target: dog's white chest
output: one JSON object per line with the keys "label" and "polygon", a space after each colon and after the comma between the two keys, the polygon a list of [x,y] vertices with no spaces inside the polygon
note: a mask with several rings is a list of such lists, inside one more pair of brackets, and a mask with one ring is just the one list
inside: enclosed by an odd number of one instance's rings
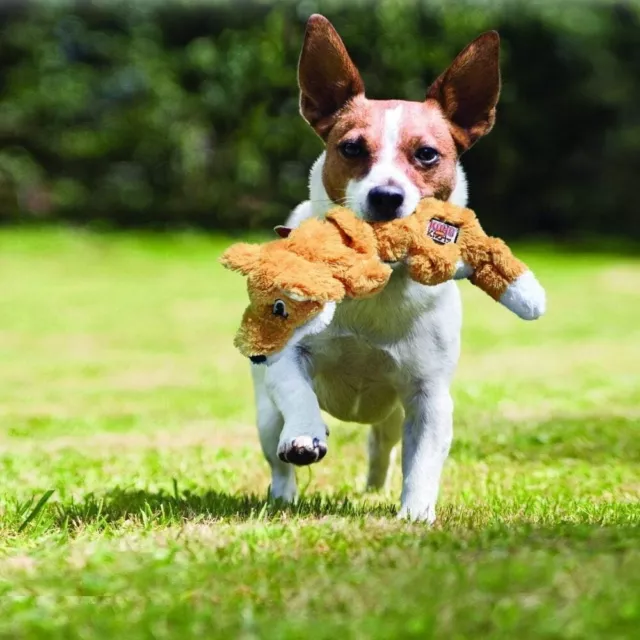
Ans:
{"label": "dog's white chest", "polygon": [[314,387],[322,408],[339,419],[358,422],[371,422],[391,412],[402,395],[410,390],[412,381],[441,362],[440,345],[449,344],[450,338],[446,325],[450,322],[454,336],[459,329],[459,300],[456,285],[452,283],[438,287],[424,287],[409,280],[403,272],[399,271],[393,275],[391,282],[381,294],[366,300],[347,300],[339,305],[332,323],[326,330],[303,341],[303,346],[308,350]]}

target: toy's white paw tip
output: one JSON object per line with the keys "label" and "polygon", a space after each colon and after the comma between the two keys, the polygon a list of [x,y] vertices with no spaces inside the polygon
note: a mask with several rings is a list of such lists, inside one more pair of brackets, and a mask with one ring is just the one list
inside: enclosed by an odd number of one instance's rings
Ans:
{"label": "toy's white paw tip", "polygon": [[511,283],[501,297],[500,302],[522,319],[527,320],[534,320],[542,316],[546,311],[546,293],[532,272],[528,270]]}

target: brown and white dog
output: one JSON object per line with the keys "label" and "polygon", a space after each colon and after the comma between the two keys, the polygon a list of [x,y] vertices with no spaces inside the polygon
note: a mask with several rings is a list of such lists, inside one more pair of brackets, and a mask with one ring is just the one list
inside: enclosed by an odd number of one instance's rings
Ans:
{"label": "brown and white dog", "polygon": [[[264,366],[252,366],[261,445],[272,470],[271,496],[292,501],[297,494],[293,464],[307,464],[318,461],[326,451],[327,432],[321,414],[321,408],[340,420],[370,424],[368,488],[384,488],[395,445],[402,439],[403,483],[400,516],[433,522],[441,474],[452,440],[452,401],[449,388],[459,357],[462,312],[458,288],[453,281],[431,288],[414,283],[400,264],[382,294],[366,300],[348,300],[337,307],[326,329],[308,332]],[[427,91],[424,102],[370,100],[365,97],[363,82],[339,36],[327,19],[317,14],[309,19],[299,64],[300,112],[326,144],[326,150],[314,164],[310,179],[310,199],[295,208],[286,225],[295,226],[310,216],[323,216],[334,204],[344,204],[368,221],[386,220],[409,215],[422,197],[432,196],[464,206],[467,198],[466,180],[458,156],[492,128],[500,89],[499,38],[495,32],[485,33],[468,45]]]}

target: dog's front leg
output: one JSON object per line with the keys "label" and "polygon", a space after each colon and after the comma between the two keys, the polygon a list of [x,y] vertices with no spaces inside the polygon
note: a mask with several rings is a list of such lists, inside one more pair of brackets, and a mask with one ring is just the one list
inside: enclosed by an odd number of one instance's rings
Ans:
{"label": "dog's front leg", "polygon": [[406,418],[403,432],[402,455],[403,484],[400,517],[434,523],[436,515],[435,511],[442,469],[451,445],[453,429],[452,424],[453,405],[448,384],[443,381],[432,384],[423,384],[405,403]]}
{"label": "dog's front leg", "polygon": [[277,361],[270,363],[267,368],[265,379],[267,390],[272,400],[284,418],[284,426],[281,432],[277,452],[280,460],[297,465],[307,465],[320,461],[327,453],[327,428],[323,421],[316,395],[312,387],[311,380],[304,366],[302,358],[295,347],[284,352]]}

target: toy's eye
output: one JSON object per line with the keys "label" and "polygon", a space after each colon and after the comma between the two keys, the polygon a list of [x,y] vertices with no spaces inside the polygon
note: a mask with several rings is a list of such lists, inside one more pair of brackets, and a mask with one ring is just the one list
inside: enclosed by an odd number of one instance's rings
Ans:
{"label": "toy's eye", "polygon": [[415,158],[422,164],[426,166],[431,166],[435,164],[439,161],[440,157],[439,152],[435,149],[431,147],[426,146],[420,148],[416,150],[415,154]]}
{"label": "toy's eye", "polygon": [[362,143],[358,142],[347,141],[342,143],[338,147],[343,156],[349,159],[352,159],[366,156],[367,152],[365,147]]}
{"label": "toy's eye", "polygon": [[282,317],[283,318],[287,318],[288,316],[285,303],[281,300],[277,299],[274,304],[272,311],[273,315]]}

